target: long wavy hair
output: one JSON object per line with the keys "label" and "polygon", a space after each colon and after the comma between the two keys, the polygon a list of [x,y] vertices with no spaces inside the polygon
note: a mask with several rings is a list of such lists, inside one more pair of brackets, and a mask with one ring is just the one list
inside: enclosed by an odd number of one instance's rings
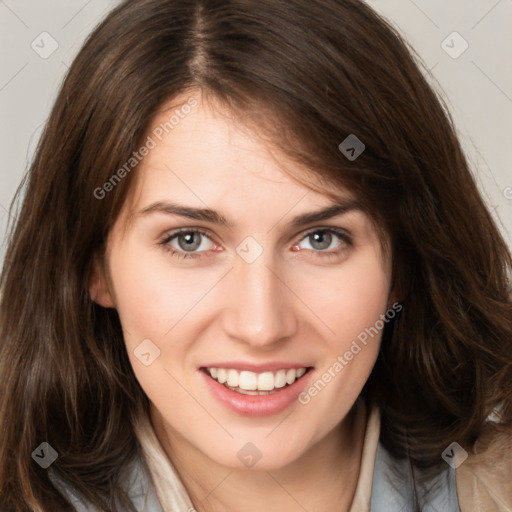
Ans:
{"label": "long wavy hair", "polygon": [[[396,458],[408,457],[413,465],[431,468],[439,464],[441,452],[455,439],[469,450],[482,431],[488,414],[498,406],[502,422],[494,428],[510,428],[512,421],[512,311],[510,287],[511,255],[478,191],[445,106],[429,84],[407,45],[390,25],[360,0],[125,0],[92,32],[68,71],[45,128],[24,185],[11,209],[14,221],[1,277],[0,330],[0,509],[12,511],[74,510],[30,455],[41,442],[47,442],[60,454],[50,470],[100,510],[112,512],[120,502],[126,510],[133,510],[120,484],[120,470],[140,453],[132,425],[136,416],[147,411],[148,402],[129,364],[117,311],[100,307],[90,299],[88,286],[93,256],[102,256],[107,236],[129,192],[136,168],[101,200],[96,192],[137,150],[155,114],[167,100],[194,89],[221,102],[236,116],[263,129],[269,142],[311,171],[309,186],[328,191],[346,187],[357,196],[382,233],[389,235],[393,261],[393,287],[404,308],[385,330],[377,363],[362,393],[368,401],[381,407],[383,444]],[[353,133],[367,146],[353,162],[338,150],[339,143]]]}

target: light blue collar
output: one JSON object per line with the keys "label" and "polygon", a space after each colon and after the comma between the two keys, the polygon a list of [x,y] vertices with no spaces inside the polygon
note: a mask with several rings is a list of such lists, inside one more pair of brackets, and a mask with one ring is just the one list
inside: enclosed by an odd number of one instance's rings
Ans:
{"label": "light blue collar", "polygon": [[419,508],[420,512],[461,512],[458,502],[456,489],[455,470],[447,464],[435,477],[422,484],[417,483],[421,476],[421,469],[414,468],[415,484],[413,480],[413,474],[407,459],[396,459],[383,447],[379,441],[376,454],[372,490],[370,512],[412,512],[416,510],[414,504],[414,485],[420,498]]}

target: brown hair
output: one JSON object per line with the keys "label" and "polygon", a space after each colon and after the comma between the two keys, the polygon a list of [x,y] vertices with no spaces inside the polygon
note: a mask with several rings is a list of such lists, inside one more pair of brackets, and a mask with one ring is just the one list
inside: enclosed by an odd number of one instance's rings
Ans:
{"label": "brown hair", "polygon": [[[499,405],[504,429],[512,424],[512,310],[510,288],[511,255],[480,196],[448,116],[402,40],[386,22],[359,0],[128,0],[112,11],[91,35],[70,68],[50,116],[28,174],[24,199],[11,236],[1,279],[0,336],[0,425],[0,503],[3,510],[73,510],[31,456],[32,451],[45,440],[60,454],[50,469],[100,510],[132,509],[119,484],[119,470],[136,457],[139,447],[132,428],[133,417],[147,409],[147,400],[130,367],[116,310],[98,307],[89,297],[88,282],[93,256],[103,254],[107,235],[125,201],[136,170],[128,175],[101,201],[93,194],[132,156],[161,105],[181,92],[199,90],[228,106],[233,113],[266,128],[269,140],[311,171],[317,185],[345,186],[359,197],[374,220],[390,238],[393,257],[393,285],[404,306],[399,316],[385,328],[380,356],[363,394],[382,411],[382,442],[397,457],[408,456],[414,465],[432,467],[439,463],[442,450],[454,440],[469,448],[482,430],[487,415]],[[337,147],[348,134],[355,134],[367,146],[362,155],[350,162]]]}

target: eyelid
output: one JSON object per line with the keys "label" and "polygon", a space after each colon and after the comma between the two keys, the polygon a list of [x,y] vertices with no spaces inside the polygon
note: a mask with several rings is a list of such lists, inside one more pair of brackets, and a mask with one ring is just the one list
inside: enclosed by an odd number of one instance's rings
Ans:
{"label": "eyelid", "polygon": [[332,234],[339,239],[340,242],[336,248],[328,250],[324,250],[306,249],[316,257],[327,259],[330,258],[338,258],[349,248],[353,246],[352,235],[346,230],[339,228],[325,226],[327,227],[316,227],[307,231],[294,245],[294,247],[301,243],[311,235],[315,233],[320,233],[320,232]]}
{"label": "eyelid", "polygon": [[347,240],[352,238],[352,236],[348,230],[341,228],[330,226],[320,226],[309,229],[300,239],[301,241],[308,236],[314,233],[324,231],[333,233]]}
{"label": "eyelid", "polygon": [[202,234],[213,241],[214,241],[211,234],[208,229],[197,227],[192,227],[190,228],[186,227],[184,228],[179,228],[165,233],[163,239],[166,240],[170,240],[174,238],[178,235],[182,233],[195,233],[197,232]]}
{"label": "eyelid", "polygon": [[[169,246],[168,244],[174,239],[182,233],[199,233],[209,239],[215,246],[219,245],[214,238],[209,230],[203,228],[195,227],[187,228],[179,228],[166,233],[158,244],[164,246]],[[185,251],[179,251],[173,248],[172,249],[178,252],[190,255],[195,254],[201,254],[209,251],[200,251],[196,253],[188,253]]]}
{"label": "eyelid", "polygon": [[[169,245],[170,241],[177,237],[180,233],[199,233],[209,239],[215,246],[219,245],[208,229],[196,227],[179,228],[165,234],[163,239],[158,243],[174,255],[183,258],[194,258],[207,257],[209,251],[188,252],[176,249]],[[316,226],[309,229],[293,244],[294,246],[301,242],[313,233],[322,232],[328,232],[333,234],[339,238],[344,243],[348,245],[352,245],[352,235],[346,230],[341,228],[330,226]],[[340,252],[331,250],[317,251],[313,250],[311,251],[321,257],[331,256],[335,256]]]}

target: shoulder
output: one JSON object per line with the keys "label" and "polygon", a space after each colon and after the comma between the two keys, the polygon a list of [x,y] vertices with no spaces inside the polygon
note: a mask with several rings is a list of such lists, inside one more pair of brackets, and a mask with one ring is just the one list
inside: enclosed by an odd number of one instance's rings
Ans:
{"label": "shoulder", "polygon": [[488,423],[469,454],[455,442],[442,453],[446,463],[434,477],[427,478],[419,468],[412,468],[407,459],[397,459],[379,443],[376,450],[371,507],[371,512],[390,512],[396,510],[414,510],[415,494],[425,496],[424,500],[420,500],[421,510],[430,511],[442,510],[444,512],[509,512],[512,508],[512,430],[498,431],[492,424]]}
{"label": "shoulder", "polygon": [[493,424],[489,422],[475,444],[472,450],[456,469],[457,483],[457,491],[462,512],[480,510],[487,512],[507,512],[512,510],[512,429],[498,431]]}
{"label": "shoulder", "polygon": [[372,470],[371,481],[370,503],[365,506],[365,512],[389,512],[417,510],[416,501],[422,511],[427,512],[461,512],[458,503],[456,488],[456,478],[455,469],[446,464],[441,465],[439,470],[433,471],[425,470],[412,465],[408,458],[399,458],[385,448],[381,440],[381,430],[380,411],[377,406],[373,404],[366,432],[373,438],[371,449],[371,461],[368,465]]}
{"label": "shoulder", "polygon": [[138,512],[163,512],[156,493],[149,471],[142,455],[135,459],[126,471],[122,480],[122,484],[133,504]]}
{"label": "shoulder", "polygon": [[425,471],[420,468],[412,467],[407,458],[400,459],[393,456],[389,451],[385,449],[379,441],[375,456],[374,476],[372,484],[371,505],[370,512],[394,512],[398,510],[416,510],[415,501],[419,501],[420,509],[425,512],[441,511],[446,512],[460,512],[456,488],[456,479],[455,470],[448,465],[444,466],[433,476],[427,476]]}
{"label": "shoulder", "polygon": [[[123,469],[120,475],[120,484],[126,493],[136,511],[139,512],[164,512],[160,504],[148,470],[142,456],[139,456]],[[77,512],[98,512],[97,509],[85,500],[71,487],[65,482],[60,479],[54,474],[50,472],[50,478],[54,484],[67,498],[75,508]]]}

